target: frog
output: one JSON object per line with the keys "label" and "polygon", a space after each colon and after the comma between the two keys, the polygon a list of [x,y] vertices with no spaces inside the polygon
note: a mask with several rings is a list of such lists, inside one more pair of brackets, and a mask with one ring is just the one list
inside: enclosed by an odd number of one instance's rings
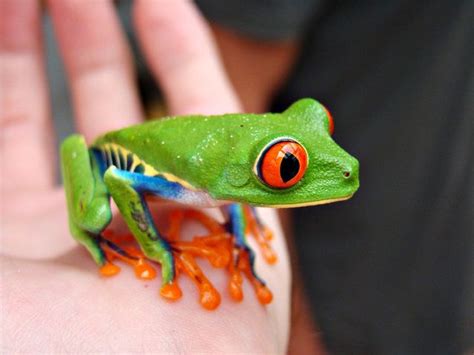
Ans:
{"label": "frog", "polygon": [[[83,136],[74,134],[65,139],[61,146],[61,168],[67,203],[69,229],[74,239],[86,248],[104,275],[115,275],[120,268],[112,262],[111,253],[130,263],[143,278],[155,276],[142,256],[161,266],[161,278],[160,295],[169,300],[177,300],[183,295],[177,281],[178,265],[186,265],[200,284],[204,278],[188,255],[179,258],[178,247],[196,250],[199,246],[205,248],[205,243],[191,245],[170,240],[166,233],[157,227],[149,208],[150,200],[175,203],[196,208],[219,207],[226,221],[222,228],[216,227],[215,234],[227,234],[228,262],[221,262],[234,271],[230,286],[236,299],[242,299],[238,269],[243,270],[255,287],[259,301],[263,304],[269,303],[273,297],[265,282],[254,269],[256,256],[246,237],[249,225],[258,233],[262,232],[269,241],[271,231],[259,218],[256,207],[287,208],[310,206],[346,200],[352,197],[359,187],[359,162],[333,140],[334,121],[328,109],[315,99],[305,98],[296,101],[281,113],[234,113],[219,115],[191,115],[166,117],[105,133],[88,146]],[[112,219],[111,198],[139,247],[139,254],[125,250],[106,235],[106,230]],[[200,300],[206,308],[213,309],[218,302],[209,293],[212,288],[206,284]],[[261,244],[265,246],[265,238],[260,238]]]}

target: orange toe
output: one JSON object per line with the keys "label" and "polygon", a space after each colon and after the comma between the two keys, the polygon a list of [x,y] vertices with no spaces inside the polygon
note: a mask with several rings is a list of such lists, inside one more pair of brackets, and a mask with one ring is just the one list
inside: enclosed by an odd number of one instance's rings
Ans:
{"label": "orange toe", "polygon": [[229,291],[231,296],[234,300],[239,302],[243,300],[242,282],[243,282],[242,278],[241,273],[233,271],[235,272],[231,272],[231,278],[228,285],[229,287]]}
{"label": "orange toe", "polygon": [[241,285],[233,280],[232,279],[229,283],[229,291],[231,296],[234,300],[239,302],[243,300],[243,293]]}
{"label": "orange toe", "polygon": [[182,292],[177,283],[173,282],[163,285],[160,290],[160,295],[165,298],[172,301],[178,300],[182,296]]}
{"label": "orange toe", "polygon": [[261,287],[260,286],[257,290],[257,297],[261,304],[270,304],[273,298],[272,292],[265,286]]}
{"label": "orange toe", "polygon": [[116,265],[109,262],[106,262],[99,270],[100,274],[107,277],[115,275],[120,272],[120,267],[119,267]]}
{"label": "orange toe", "polygon": [[147,263],[142,259],[140,259],[136,264],[134,268],[135,274],[137,278],[148,280],[154,279],[156,276],[156,272],[154,268],[149,264]]}
{"label": "orange toe", "polygon": [[265,239],[265,240],[270,241],[273,239],[273,233],[269,228],[265,227],[263,231],[263,235]]}
{"label": "orange toe", "polygon": [[213,310],[217,308],[219,306],[220,302],[220,295],[210,284],[205,286],[208,286],[203,288],[200,293],[200,302],[203,307],[209,310]]}
{"label": "orange toe", "polygon": [[267,246],[268,247],[263,248],[263,255],[266,261],[270,264],[274,264],[276,263],[278,259],[276,254],[271,247]]}

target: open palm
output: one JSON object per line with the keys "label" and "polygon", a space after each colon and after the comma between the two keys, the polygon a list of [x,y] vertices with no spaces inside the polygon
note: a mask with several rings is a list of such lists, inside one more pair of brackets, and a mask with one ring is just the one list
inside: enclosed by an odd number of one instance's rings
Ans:
{"label": "open palm", "polygon": [[[2,231],[1,235],[2,309],[2,351],[13,352],[259,352],[271,353],[284,352],[288,340],[290,275],[285,244],[274,212],[267,209],[261,216],[274,230],[276,235],[274,245],[280,260],[276,266],[258,265],[259,271],[267,281],[275,296],[271,306],[261,307],[248,283],[244,285],[245,299],[240,303],[234,303],[226,293],[227,277],[222,271],[203,267],[223,296],[222,305],[214,312],[206,311],[199,305],[197,291],[189,280],[180,278],[184,297],[177,303],[171,304],[158,297],[159,280],[141,282],[125,267],[119,276],[107,279],[98,276],[97,267],[84,249],[76,244],[68,232],[66,205],[62,189],[55,185],[55,166],[54,135],[49,114],[47,90],[40,36],[40,7],[36,0],[1,0],[0,5],[0,58],[1,80],[0,101],[2,172]],[[61,0],[48,3],[67,71],[74,103],[77,129],[90,141],[100,133],[139,122],[143,117],[135,85],[129,50],[109,1],[89,1]],[[168,106],[173,114],[200,113],[218,113],[238,111],[240,106],[225,76],[206,26],[190,2],[176,1],[161,6],[159,2],[136,1],[134,11],[135,27],[148,62],[164,91]]]}

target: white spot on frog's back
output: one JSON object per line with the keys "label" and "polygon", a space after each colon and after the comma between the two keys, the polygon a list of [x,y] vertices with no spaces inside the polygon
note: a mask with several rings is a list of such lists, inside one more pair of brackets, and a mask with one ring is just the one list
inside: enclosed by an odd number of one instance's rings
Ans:
{"label": "white spot on frog's back", "polygon": [[190,162],[191,163],[198,166],[202,164],[203,163],[203,159],[200,153],[201,152],[198,152],[191,156],[189,160]]}

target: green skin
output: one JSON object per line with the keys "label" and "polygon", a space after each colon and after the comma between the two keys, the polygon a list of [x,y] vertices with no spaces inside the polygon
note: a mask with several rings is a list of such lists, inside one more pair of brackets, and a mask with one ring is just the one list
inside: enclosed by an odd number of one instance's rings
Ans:
{"label": "green skin", "polygon": [[[320,103],[311,99],[301,99],[281,114],[228,114],[220,116],[183,116],[152,121],[105,134],[97,139],[91,148],[99,149],[106,144],[114,143],[137,156],[140,160],[160,173],[170,174],[192,186],[193,198],[184,202],[204,206],[209,206],[236,202],[256,206],[279,207],[294,207],[326,203],[350,198],[359,187],[358,172],[359,166],[358,161],[347,153],[334,142],[329,133],[329,123],[326,111]],[[162,265],[163,285],[174,280],[173,260],[166,243],[156,230],[141,198],[143,191],[137,191],[133,182],[123,177],[113,165],[102,174],[96,161],[81,136],[74,135],[65,140],[61,148],[62,168],[68,205],[70,229],[74,237],[88,249],[98,264],[103,265],[105,261],[97,236],[106,228],[112,218],[108,199],[111,195],[132,232],[146,255]],[[287,138],[297,141],[307,150],[308,166],[303,178],[292,187],[284,189],[271,188],[261,181],[256,172],[256,163],[262,150],[271,142],[280,138]],[[162,197],[161,191],[152,191]]]}

